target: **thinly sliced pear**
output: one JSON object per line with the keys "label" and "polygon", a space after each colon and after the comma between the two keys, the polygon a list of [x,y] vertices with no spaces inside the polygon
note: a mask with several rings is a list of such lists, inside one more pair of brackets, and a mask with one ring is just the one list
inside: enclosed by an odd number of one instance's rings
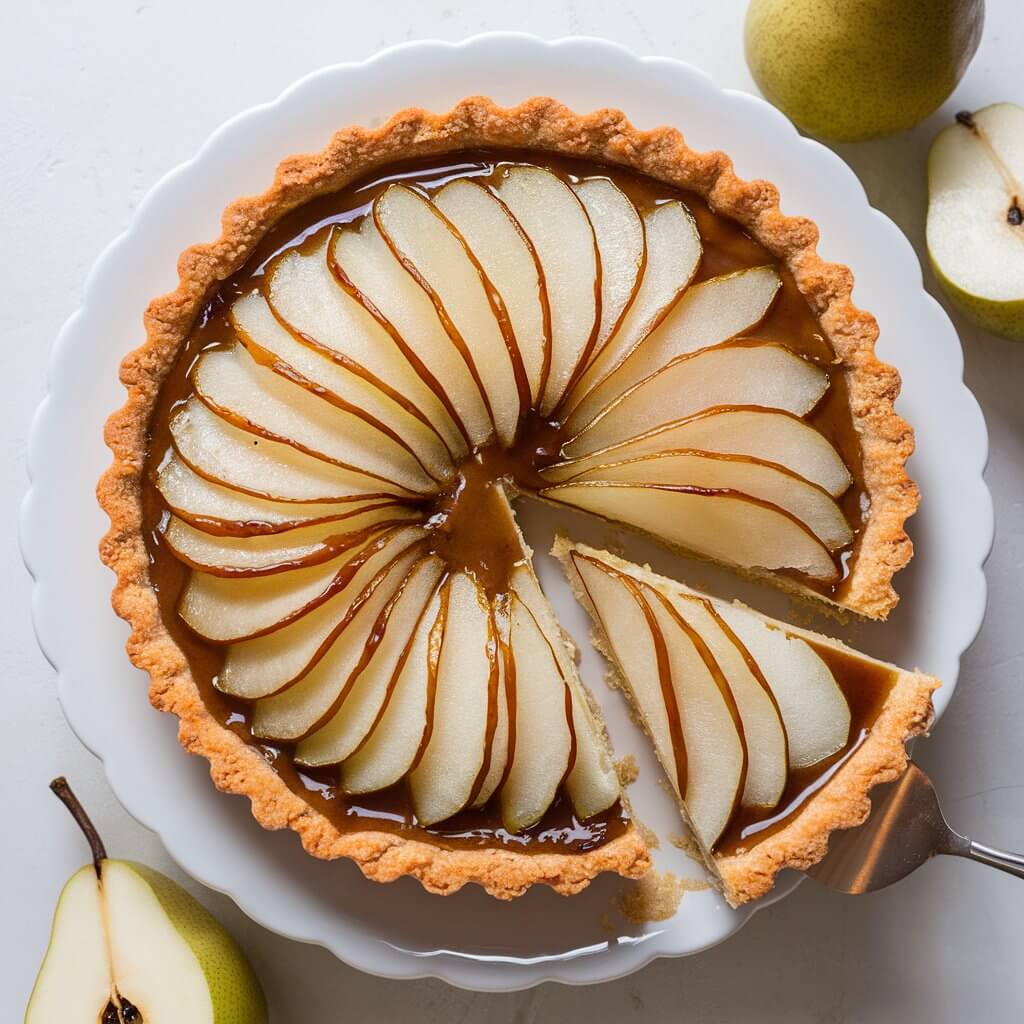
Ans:
{"label": "thinly sliced pear", "polygon": [[648,454],[686,449],[749,456],[780,465],[837,497],[846,491],[852,482],[850,474],[840,454],[826,438],[813,427],[792,414],[776,410],[741,407],[725,407],[711,409],[654,430],[637,438],[578,459],[554,465],[542,471],[545,478],[554,483],[576,478],[592,468]]}
{"label": "thinly sliced pear", "polygon": [[687,817],[696,837],[706,851],[712,848],[732,818],[744,788],[747,757],[742,728],[730,690],[716,662],[696,632],[683,626],[685,622],[668,600],[648,586],[643,586],[642,591],[661,636],[682,730],[686,762],[685,792],[681,794]]}
{"label": "thinly sliced pear", "polygon": [[788,779],[788,760],[786,734],[780,714],[771,691],[750,654],[717,614],[710,602],[693,595],[678,593],[669,596],[674,608],[703,640],[722,672],[732,692],[741,721],[747,749],[747,770],[742,802],[747,807],[775,807],[781,798]]}
{"label": "thinly sliced pear", "polygon": [[744,270],[710,279],[689,289],[651,333],[631,350],[619,349],[622,359],[603,361],[601,378],[594,374],[592,390],[574,411],[569,424],[572,430],[580,430],[600,412],[631,387],[682,355],[714,346],[738,335],[755,325],[765,316],[782,282],[774,268],[766,266]]}
{"label": "thinly sliced pear", "polygon": [[306,391],[256,363],[240,344],[226,350],[209,350],[200,357],[193,372],[193,384],[200,399],[243,430],[291,445],[304,452],[344,468],[360,470],[388,485],[392,484],[422,494],[434,493],[438,486],[406,448],[358,415],[312,397]]}
{"label": "thinly sliced pear", "polygon": [[573,388],[566,407],[574,410],[568,420],[569,429],[575,431],[586,425],[607,402],[588,399],[588,394],[646,338],[668,316],[693,277],[702,255],[702,243],[693,217],[682,203],[674,201],[654,208],[643,216],[646,241],[646,261],[636,295],[619,325]]}
{"label": "thinly sliced pear", "polygon": [[383,636],[365,667],[358,676],[334,713],[322,726],[299,743],[294,754],[297,763],[313,766],[338,764],[354,752],[372,729],[410,650],[417,626],[444,570],[444,562],[435,556],[427,556],[414,567],[404,582],[386,620]]}
{"label": "thinly sliced pear", "polygon": [[508,448],[513,442],[519,421],[529,405],[529,386],[504,306],[478,261],[449,223],[426,198],[403,184],[392,184],[374,203],[373,214],[379,229],[438,308],[443,322],[459,348],[463,349],[485,393],[499,440]]}
{"label": "thinly sliced pear", "polygon": [[571,696],[551,646],[525,604],[514,596],[510,608],[511,621],[510,640],[517,669],[515,683],[515,729],[516,743],[508,775],[501,789],[502,819],[507,830],[517,833],[537,823],[549,808],[563,779],[571,768],[574,745],[571,724],[572,717]]}
{"label": "thinly sliced pear", "polygon": [[803,524],[775,506],[727,491],[705,492],[663,486],[598,482],[581,484],[569,483],[540,491],[541,497],[588,511],[615,522],[626,524],[702,557],[750,569],[770,570],[792,568],[815,579],[834,580],[839,572],[828,550]]}
{"label": "thinly sliced pear", "polygon": [[708,408],[724,405],[750,405],[787,411],[799,416],[808,414],[821,398],[829,384],[828,375],[821,369],[784,346],[773,343],[728,342],[718,346],[680,357],[627,391],[562,448],[565,458],[575,458],[632,439],[660,426],[678,421]]}
{"label": "thinly sliced pear", "polygon": [[595,236],[583,205],[566,183],[553,173],[540,167],[518,165],[507,169],[497,188],[497,193],[528,236],[540,261],[550,309],[552,329],[552,355],[549,373],[539,407],[541,415],[549,414],[562,398],[580,361],[592,346],[600,325],[600,266]]}
{"label": "thinly sliced pear", "polygon": [[516,345],[530,388],[530,405],[535,404],[540,398],[550,356],[551,332],[546,293],[539,263],[529,240],[503,203],[488,189],[471,179],[461,178],[449,182],[434,195],[433,201],[462,237],[501,297],[514,335]]}
{"label": "thinly sliced pear", "polygon": [[391,396],[351,366],[342,365],[297,339],[277,318],[261,294],[254,291],[236,301],[230,311],[232,323],[242,342],[256,361],[263,363],[284,378],[298,382],[309,392],[326,396],[327,400],[356,410],[392,440],[398,439],[435,480],[446,481],[454,474],[454,464],[441,436],[422,414],[415,415],[411,405]]}
{"label": "thinly sliced pear", "polygon": [[490,609],[485,595],[472,577],[460,572],[452,577],[432,708],[429,713],[429,738],[418,763],[408,776],[413,807],[419,824],[426,826],[445,820],[464,808],[470,801],[486,755],[490,691],[492,638]]}
{"label": "thinly sliced pear", "polygon": [[250,537],[282,533],[320,523],[334,523],[338,531],[348,530],[353,523],[417,517],[421,514],[417,508],[398,504],[393,499],[379,498],[341,502],[288,503],[249,496],[203,478],[188,467],[177,454],[172,453],[157,474],[156,485],[167,505],[179,517],[198,529],[212,535]]}
{"label": "thinly sliced pear", "polygon": [[574,483],[606,481],[643,485],[658,484],[693,487],[708,490],[727,490],[771,503],[794,516],[806,525],[828,549],[836,550],[852,543],[853,533],[840,507],[825,490],[780,467],[745,456],[735,456],[685,450],[655,453],[598,467],[573,478]]}
{"label": "thinly sliced pear", "polygon": [[416,534],[395,530],[377,536],[353,551],[352,556],[341,568],[333,583],[336,591],[316,608],[288,623],[259,636],[232,644],[228,650],[223,667],[215,681],[218,688],[224,692],[244,699],[256,699],[276,693],[307,673],[328,650],[333,639],[345,626],[353,610],[368,594],[373,581],[417,538]]}
{"label": "thinly sliced pear", "polygon": [[251,729],[257,737],[289,741],[298,740],[322,726],[344,698],[349,695],[386,635],[386,624],[397,603],[404,583],[419,556],[417,550],[404,551],[372,583],[372,591],[349,610],[342,631],[335,637],[328,651],[300,681],[278,693],[255,702]]}
{"label": "thinly sliced pear", "polygon": [[162,536],[179,559],[196,569],[218,576],[251,577],[289,571],[301,567],[318,564],[361,544],[370,533],[409,520],[408,510],[397,507],[374,510],[357,516],[340,524],[332,522],[301,527],[286,533],[243,538],[215,536],[200,531],[175,516],[170,517]]}
{"label": "thinly sliced pear", "polygon": [[[420,410],[441,436],[454,456],[466,454],[464,439],[449,412],[428,381],[422,377],[389,330],[354,297],[344,290],[331,269],[332,251],[329,235],[308,254],[293,249],[269,267],[266,294],[273,311],[309,345],[355,372],[367,375],[389,393],[407,399],[411,407]],[[364,221],[372,226],[372,218],[366,217]]]}
{"label": "thinly sliced pear", "polygon": [[441,589],[437,588],[432,596],[416,628],[408,654],[378,719],[362,746],[340,766],[340,786],[346,793],[376,792],[394,785],[411,770],[421,748],[428,720],[428,699],[435,679],[443,629]]}
{"label": "thinly sliced pear", "polygon": [[753,613],[739,606],[716,601],[714,608],[754,659],[771,688],[781,713],[787,734],[790,768],[808,767],[842,749],[848,741],[851,722],[849,705],[828,667],[806,642],[766,623]]}
{"label": "thinly sliced pear", "polygon": [[[357,549],[352,549],[327,562],[278,575],[238,579],[228,579],[197,572],[193,573],[181,596],[178,608],[179,615],[195,632],[209,640],[220,643],[233,642],[261,635],[286,624],[311,611],[345,586],[349,578],[348,565]],[[425,531],[418,527],[402,527],[386,534],[387,539],[397,545],[408,545],[423,537]]]}
{"label": "thinly sliced pear", "polygon": [[470,445],[481,447],[494,437],[494,428],[482,394],[465,359],[446,332],[428,295],[401,264],[378,229],[372,217],[366,216],[357,228],[348,228],[337,232],[332,252],[336,270],[359,298],[387,322],[401,340],[423,378],[429,382],[435,397],[461,429]]}
{"label": "thinly sliced pear", "polygon": [[509,617],[506,600],[502,609],[492,604],[497,642],[497,684],[496,719],[488,753],[487,769],[476,795],[472,802],[473,807],[479,809],[486,805],[506,776],[512,751],[513,733],[510,727],[510,701],[514,696],[515,667],[512,658],[509,634]]}
{"label": "thinly sliced pear", "polygon": [[220,417],[194,396],[171,419],[170,430],[175,450],[188,467],[206,479],[255,497],[288,502],[334,502],[385,497],[414,498],[413,492],[394,484],[388,484],[361,471],[345,469],[312,457],[290,446],[241,430]]}
{"label": "thinly sliced pear", "polygon": [[646,258],[644,223],[631,200],[609,178],[586,178],[571,186],[584,206],[594,231],[601,265],[601,320],[595,342],[586,362],[588,367],[618,327],[640,286]]}
{"label": "thinly sliced pear", "polygon": [[595,715],[591,701],[580,680],[571,653],[570,642],[558,624],[550,605],[544,596],[531,569],[526,564],[513,569],[510,581],[511,589],[529,609],[548,642],[571,693],[574,735],[576,748],[574,765],[565,780],[565,787],[579,819],[586,819],[610,807],[620,796],[621,788],[604,734],[604,727]]}

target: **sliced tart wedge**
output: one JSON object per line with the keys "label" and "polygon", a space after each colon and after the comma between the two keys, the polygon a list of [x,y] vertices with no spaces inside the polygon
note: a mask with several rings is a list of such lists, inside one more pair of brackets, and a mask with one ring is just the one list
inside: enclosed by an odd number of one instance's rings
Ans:
{"label": "sliced tart wedge", "polygon": [[627,696],[651,738],[686,821],[727,900],[735,906],[766,894],[783,868],[806,869],[824,857],[831,831],[860,824],[870,811],[868,792],[873,785],[896,777],[906,765],[905,740],[926,730],[932,718],[931,696],[938,680],[869,658],[828,637],[766,617],[738,603],[726,603],[605,552],[559,538],[554,549],[575,592],[595,623],[595,643],[615,667]]}

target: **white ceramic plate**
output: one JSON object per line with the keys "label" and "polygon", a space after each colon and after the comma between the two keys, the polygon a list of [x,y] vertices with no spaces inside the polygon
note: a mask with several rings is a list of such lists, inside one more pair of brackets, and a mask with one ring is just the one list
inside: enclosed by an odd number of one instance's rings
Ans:
{"label": "white ceramic plate", "polygon": [[[978,405],[962,383],[962,354],[952,324],[924,290],[915,254],[897,227],[869,206],[858,180],[834,153],[800,136],[780,113],[751,95],[723,90],[691,66],[667,59],[641,59],[608,42],[580,38],[548,43],[522,35],[496,34],[453,45],[429,41],[393,48],[364,63],[329,67],[300,81],[273,103],[242,113],[217,131],[194,159],[166,176],[141,204],[132,227],[106,250],[88,279],[81,308],[62,329],[52,356],[50,390],[35,419],[28,456],[33,485],[22,506],[23,555],[35,579],[34,617],[40,645],[57,670],[65,714],[84,743],[103,759],[111,785],[129,812],[160,835],[173,857],[198,880],[233,897],[246,913],[275,932],[324,945],[353,966],[390,977],[438,976],[463,987],[507,991],[551,979],[584,984],[627,974],[657,956],[695,953],[733,934],[753,910],[731,911],[713,891],[687,895],[673,920],[645,926],[601,922],[622,882],[606,877],[572,900],[538,888],[511,905],[499,904],[472,887],[441,902],[408,878],[388,887],[365,881],[350,863],[319,863],[303,854],[293,833],[262,833],[244,801],[217,794],[201,761],[184,756],[176,742],[174,720],[149,709],[145,676],[130,666],[122,650],[128,629],[109,610],[110,575],[95,555],[106,522],[93,497],[95,482],[110,460],[101,438],[103,421],[123,400],[117,363],[141,341],[141,313],[150,299],[175,287],[175,256],[189,244],[217,236],[221,209],[235,196],[264,190],[282,156],[321,148],[335,130],[352,122],[372,126],[409,104],[442,111],[467,94],[485,94],[506,105],[546,93],[583,112],[607,105],[623,109],[638,126],[677,125],[694,148],[727,150],[742,177],[766,177],[780,186],[785,211],[810,216],[821,226],[821,253],[855,269],[857,303],[875,313],[881,325],[880,355],[903,370],[905,384],[898,408],[916,427],[919,447],[911,468],[923,491],[923,510],[911,523],[918,556],[898,581],[904,599],[887,626],[857,626],[847,637],[874,654],[936,673],[947,681],[935,702],[940,713],[951,696],[960,657],[979,629],[986,601],[982,565],[993,538],[992,508],[982,477],[988,439]],[[563,622],[582,643],[584,676],[604,703],[617,754],[635,753],[642,775],[631,791],[638,814],[664,837],[680,824],[657,781],[658,770],[615,693],[602,686],[602,663],[586,644],[587,626],[555,569],[540,556],[540,573]],[[786,614],[786,600],[632,539],[627,552],[724,594],[737,594],[770,612]],[[528,539],[542,553],[554,526],[569,526],[580,539],[606,542],[608,529],[584,518],[524,507],[521,514]],[[664,842],[657,865],[693,877],[699,869]]]}

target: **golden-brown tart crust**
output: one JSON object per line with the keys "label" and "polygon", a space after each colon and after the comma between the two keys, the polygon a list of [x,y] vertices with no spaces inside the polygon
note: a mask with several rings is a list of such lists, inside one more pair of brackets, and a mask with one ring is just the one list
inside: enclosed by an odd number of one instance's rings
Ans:
{"label": "golden-brown tart crust", "polygon": [[917,491],[903,469],[913,445],[911,429],[891,408],[900,384],[897,372],[874,357],[877,322],[851,304],[852,276],[846,267],[824,262],[815,252],[818,230],[810,220],[782,215],[775,186],[737,178],[725,153],[694,153],[675,129],[636,130],[619,111],[603,110],[580,116],[550,98],[536,98],[506,110],[484,98],[470,97],[440,116],[416,108],[400,112],[378,130],[352,126],[337,133],[322,152],[289,157],[280,164],[270,188],[260,195],[237,200],[224,211],[220,239],[188,248],[178,260],[179,286],[151,303],[144,314],[145,342],[123,360],[120,377],[128,392],[126,404],[107,421],[105,437],[115,460],[98,485],[98,497],[112,524],[100,547],[102,560],[118,575],[112,605],[133,628],[127,647],[132,662],[151,674],[150,699],[155,707],[179,715],[182,746],[209,759],[213,780],[222,790],[249,796],[256,819],[267,828],[293,827],[309,851],[319,857],[352,857],[369,877],[385,880],[411,873],[432,891],[449,892],[472,880],[497,896],[512,897],[539,881],[567,893],[579,890],[600,870],[638,877],[650,865],[645,845],[635,829],[602,847],[583,854],[524,854],[501,850],[454,851],[382,833],[342,834],[289,789],[260,756],[213,719],[203,704],[185,658],[165,628],[148,575],[148,558],[142,535],[142,487],[149,421],[160,389],[205,302],[220,283],[240,268],[265,233],[284,215],[314,197],[336,190],[386,163],[458,150],[486,147],[529,148],[623,165],[704,197],[715,211],[736,221],[785,264],[821,322],[848,374],[852,416],[862,439],[864,487],[872,508],[846,595],[848,606],[872,617],[884,617],[896,601],[890,577],[909,560],[912,549],[902,524],[917,506]]}

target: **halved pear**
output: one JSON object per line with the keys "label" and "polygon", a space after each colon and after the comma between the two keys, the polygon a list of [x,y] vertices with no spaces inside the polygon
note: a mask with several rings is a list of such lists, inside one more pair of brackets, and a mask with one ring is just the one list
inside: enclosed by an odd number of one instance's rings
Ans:
{"label": "halved pear", "polygon": [[378,229],[373,217],[367,215],[358,226],[337,231],[331,252],[335,274],[353,290],[353,294],[387,324],[402,343],[404,351],[470,446],[483,447],[494,437],[494,427],[482,393],[465,358],[446,331],[429,296],[400,262]]}
{"label": "halved pear", "polygon": [[646,242],[646,259],[636,294],[621,322],[573,387],[566,404],[567,409],[573,410],[580,404],[580,412],[569,417],[569,429],[578,429],[587,423],[602,406],[589,401],[587,395],[608,373],[622,362],[666,318],[689,284],[699,264],[702,252],[702,243],[693,217],[681,202],[672,201],[647,212],[643,219]]}
{"label": "halved pear", "polygon": [[[350,564],[362,549],[357,545],[328,562],[277,575],[238,579],[224,578],[198,572],[193,573],[180,598],[178,613],[190,628],[208,640],[218,643],[235,642],[277,629],[308,613],[345,587],[351,577]],[[401,548],[414,543],[426,534],[421,527],[401,527],[386,532],[380,541]],[[375,542],[367,538],[367,546]]]}
{"label": "halved pear", "polygon": [[402,584],[384,625],[382,638],[377,644],[369,660],[341,700],[338,709],[327,722],[299,743],[294,754],[297,763],[314,766],[338,764],[353,753],[370,733],[410,651],[417,626],[444,570],[443,560],[431,555],[417,563]]}
{"label": "halved pear", "polygon": [[719,276],[691,287],[652,331],[630,349],[617,349],[619,359],[602,360],[602,376],[592,375],[592,386],[584,399],[573,412],[568,425],[572,431],[580,430],[602,410],[631,387],[681,356],[717,345],[748,330],[765,316],[781,284],[778,274],[773,267],[763,266]]}
{"label": "halved pear", "polygon": [[287,623],[253,638],[231,644],[215,684],[220,691],[245,699],[258,699],[280,691],[309,672],[330,648],[332,641],[345,626],[360,603],[367,598],[380,574],[419,537],[402,531],[394,530],[376,536],[354,550],[350,560],[341,567],[332,583],[332,594],[315,608]]}
{"label": "halved pear", "polygon": [[594,231],[601,265],[601,317],[599,329],[592,349],[584,365],[589,366],[618,327],[639,289],[647,257],[644,223],[632,202],[609,178],[586,178],[570,185],[584,206]]}
{"label": "halved pear", "polygon": [[[453,456],[458,457],[466,452],[464,439],[448,409],[390,331],[364,304],[344,289],[332,270],[335,247],[330,234],[308,253],[292,249],[268,267],[265,293],[272,310],[307,345],[355,373],[365,376],[389,395],[406,402],[408,407],[419,410],[443,439]],[[364,220],[372,226],[372,217]]]}
{"label": "halved pear", "polygon": [[255,497],[288,502],[334,502],[385,497],[416,498],[415,493],[395,484],[389,484],[364,472],[340,467],[312,457],[291,446],[240,429],[219,416],[196,397],[192,397],[171,419],[170,430],[175,450],[188,467],[206,479]]}
{"label": "halved pear", "polygon": [[1024,108],[1012,103],[996,103],[974,113],[958,113],[956,123],[944,129],[933,142],[928,161],[929,203],[927,217],[927,244],[933,268],[942,287],[962,312],[986,330],[1017,340],[1024,340]]}
{"label": "halved pear", "polygon": [[163,538],[179,559],[194,568],[216,576],[231,577],[251,577],[274,574],[321,563],[364,542],[366,538],[387,527],[397,525],[414,517],[417,510],[397,507],[380,508],[359,514],[339,524],[335,522],[299,527],[287,533],[247,537],[214,536],[199,530],[175,516],[171,516],[163,531]]}
{"label": "halved pear", "polygon": [[642,485],[651,484],[692,487],[704,490],[727,490],[768,502],[789,513],[807,526],[828,549],[836,550],[852,543],[853,533],[840,507],[825,490],[778,466],[745,456],[724,455],[706,452],[684,450],[659,452],[596,467],[573,478],[572,483],[608,481]]}
{"label": "halved pear", "polygon": [[592,346],[600,325],[600,265],[594,233],[582,203],[563,180],[548,170],[536,166],[518,165],[507,169],[497,187],[497,193],[528,236],[539,259],[549,303],[552,329],[552,355],[550,369],[539,407],[541,415],[548,415],[562,398],[580,361]]}
{"label": "halved pear", "polygon": [[771,689],[783,719],[788,740],[789,763],[791,768],[808,767],[841,750],[849,739],[851,716],[848,703],[827,665],[806,642],[766,623],[759,616],[740,606],[717,602],[714,608],[753,658]]}
{"label": "halved pear", "polygon": [[509,771],[501,790],[501,806],[504,825],[511,833],[518,833],[537,823],[548,810],[563,779],[571,768],[574,749],[571,696],[552,649],[529,610],[521,600],[513,596],[510,607],[511,624],[510,639],[516,670],[514,684],[515,732],[516,742]]}
{"label": "halved pear", "polygon": [[811,411],[829,387],[828,375],[821,369],[784,346],[772,343],[734,341],[680,357],[635,385],[601,413],[584,429],[564,445],[562,454],[569,459],[588,454],[639,436],[660,426],[678,421],[708,408],[725,405],[750,405],[783,410],[802,417]]}
{"label": "halved pear", "polygon": [[488,722],[492,695],[489,683],[497,667],[491,660],[496,655],[489,604],[483,591],[472,577],[460,571],[451,577],[443,637],[432,704],[428,712],[429,737],[418,762],[408,777],[414,811],[419,824],[428,826],[445,820],[464,808],[471,800],[487,754]]}
{"label": "halved pear", "polygon": [[404,663],[385,699],[385,704],[365,741],[340,767],[340,786],[347,793],[375,792],[392,786],[405,776],[414,765],[422,746],[428,722],[429,699],[435,687],[444,625],[442,601],[442,585],[435,590],[416,628]]}
{"label": "halved pear", "polygon": [[226,350],[209,350],[200,357],[193,372],[193,385],[199,398],[219,414],[245,431],[293,446],[303,452],[346,469],[361,471],[387,485],[394,485],[421,494],[432,494],[439,487],[403,443],[388,435],[354,412],[337,408],[256,363],[241,344]]}
{"label": "halved pear", "polygon": [[235,301],[230,311],[231,322],[240,339],[254,359],[285,379],[298,383],[311,394],[323,396],[327,401],[355,411],[393,440],[397,439],[435,480],[446,481],[454,474],[454,463],[442,437],[422,412],[401,396],[387,393],[352,364],[330,359],[311,345],[300,341],[274,314],[261,293],[253,292]]}
{"label": "halved pear", "polygon": [[367,594],[351,606],[328,650],[298,682],[275,694],[255,701],[252,727],[254,736],[288,741],[299,740],[323,726],[350,693],[383,641],[388,620],[396,607],[405,582],[421,554],[416,548],[403,552],[373,580]]}
{"label": "halved pear", "polygon": [[782,466],[837,497],[846,491],[853,480],[839,452],[820,432],[793,414],[777,410],[742,407],[717,407],[658,428],[636,438],[577,459],[553,465],[542,470],[542,475],[553,483],[573,479],[594,468],[648,454],[689,449],[736,455],[745,455]]}
{"label": "halved pear", "polygon": [[315,524],[335,523],[339,531],[347,530],[353,521],[369,522],[359,518],[374,515],[380,520],[418,517],[420,513],[417,508],[398,504],[394,499],[373,498],[343,502],[312,502],[300,504],[260,498],[244,494],[199,476],[172,451],[156,475],[156,486],[167,505],[176,516],[205,532],[222,536],[252,537],[286,532]]}
{"label": "halved pear", "polygon": [[484,392],[499,440],[506,448],[512,445],[521,415],[526,413],[530,402],[529,387],[512,328],[499,295],[471,251],[443,215],[424,196],[402,184],[392,184],[377,198],[372,209],[377,226],[414,278],[428,292],[444,324]]}
{"label": "halved pear", "polygon": [[443,186],[434,196],[433,202],[463,238],[489,280],[500,295],[513,332],[516,346],[530,386],[530,406],[539,401],[551,356],[551,327],[546,293],[539,263],[529,240],[503,203],[488,189],[472,179],[458,178]]}
{"label": "halved pear", "polygon": [[660,485],[635,485],[619,483],[565,483],[539,492],[543,498],[589,511],[614,522],[623,523],[701,557],[754,570],[793,569],[819,580],[835,580],[839,573],[829,551],[805,525],[776,506],[728,491],[705,491]]}

